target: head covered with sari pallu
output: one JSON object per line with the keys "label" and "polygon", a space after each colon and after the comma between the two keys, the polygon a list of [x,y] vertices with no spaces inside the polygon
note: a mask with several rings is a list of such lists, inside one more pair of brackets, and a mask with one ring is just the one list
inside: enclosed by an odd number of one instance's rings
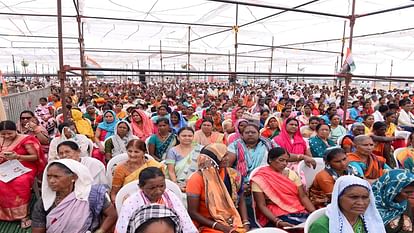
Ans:
{"label": "head covered with sari pallu", "polygon": [[354,232],[353,227],[348,221],[343,213],[339,204],[339,200],[346,190],[346,189],[355,186],[359,186],[368,189],[370,202],[365,212],[362,217],[363,225],[362,227],[364,227],[367,233],[385,233],[385,229],[380,215],[375,205],[375,198],[370,185],[367,181],[360,178],[356,176],[345,175],[338,178],[335,183],[332,195],[332,199],[330,204],[327,207],[325,215],[329,218],[329,233],[347,233]]}
{"label": "head covered with sari pallu", "polygon": [[46,224],[47,232],[71,232],[78,233],[87,231],[89,227],[88,219],[90,215],[90,208],[88,199],[90,194],[93,180],[87,167],[76,161],[71,159],[60,159],[52,162],[48,164],[43,175],[42,186],[42,200],[45,211],[49,211],[56,199],[56,192],[51,189],[48,182],[48,171],[51,166],[55,165],[62,169],[69,171],[78,178],[73,179],[73,191],[69,194],[56,206],[49,212],[46,218]]}
{"label": "head covered with sari pallu", "polygon": [[[396,222],[390,225],[398,226],[401,217],[408,207],[408,200],[398,201],[394,200],[402,191],[406,187],[413,184],[414,180],[414,174],[407,170],[396,169],[388,172],[382,176],[372,185],[372,189],[375,195],[375,200],[376,206],[380,214],[385,226],[391,222]],[[409,221],[408,228],[412,229],[408,231],[413,231],[412,221],[408,219]],[[404,219],[404,223],[407,221]]]}
{"label": "head covered with sari pallu", "polygon": [[[111,110],[108,110],[104,112],[103,116],[103,120],[102,122],[98,124],[98,128],[102,130],[106,131],[105,139],[109,138],[109,137],[114,135],[115,131],[115,129],[118,119],[116,118],[116,114],[115,112]],[[112,114],[114,119],[113,122],[110,123],[106,121],[105,115],[108,113]]]}
{"label": "head covered with sari pallu", "polygon": [[306,143],[301,134],[299,128],[297,129],[296,133],[293,136],[293,144],[289,134],[286,127],[289,122],[293,121],[297,122],[298,126],[299,127],[299,121],[294,118],[289,118],[287,119],[286,119],[281,130],[280,134],[273,139],[279,146],[287,150],[288,153],[297,154],[304,154],[307,148]]}
{"label": "head covered with sari pallu", "polygon": [[132,119],[131,120],[132,131],[134,135],[138,137],[140,139],[145,141],[148,137],[152,135],[153,131],[153,123],[149,117],[145,114],[145,112],[139,109],[134,109],[133,111],[132,109],[131,115],[134,113],[138,113],[141,119],[142,125],[142,129],[140,128],[136,122]]}
{"label": "head covered with sari pallu", "polygon": [[[208,208],[210,214],[214,219],[218,223],[236,228],[236,232],[241,233],[245,231],[239,214],[234,203],[234,197],[229,193],[228,188],[221,178],[220,179],[219,168],[220,162],[227,153],[227,148],[224,144],[218,143],[214,143],[204,147],[201,151],[198,160],[198,168],[202,175],[205,186],[207,208]],[[237,192],[232,184],[232,189],[231,193]]]}

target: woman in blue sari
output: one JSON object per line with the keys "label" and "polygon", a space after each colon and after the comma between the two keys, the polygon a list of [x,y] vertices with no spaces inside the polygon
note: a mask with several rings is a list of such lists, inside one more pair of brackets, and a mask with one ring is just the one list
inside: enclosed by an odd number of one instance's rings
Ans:
{"label": "woman in blue sari", "polygon": [[176,136],[175,134],[171,132],[169,122],[170,121],[166,118],[159,118],[157,121],[157,128],[158,132],[150,137],[147,144],[148,146],[148,153],[152,156],[158,161],[161,161],[166,159],[167,151],[171,148],[177,144]]}
{"label": "woman in blue sari", "polygon": [[186,121],[181,113],[177,111],[173,111],[170,115],[169,123],[170,125],[171,130],[176,136],[178,132],[181,128],[188,126]]}
{"label": "woman in blue sari", "polygon": [[104,141],[115,134],[115,130],[118,120],[116,117],[116,113],[112,110],[108,110],[104,112],[103,118],[103,122],[99,123],[95,133],[94,141],[98,146],[98,148],[95,148],[92,153],[92,157],[93,157],[101,161],[105,164],[105,154]]}
{"label": "woman in blue sari", "polygon": [[413,216],[410,204],[408,200],[414,192],[414,174],[406,170],[398,169],[391,170],[379,178],[372,186],[375,197],[376,206],[382,218],[387,233],[404,233],[413,232]]}
{"label": "woman in blue sari", "polygon": [[333,141],[328,138],[330,133],[330,128],[328,125],[324,124],[320,124],[316,126],[316,129],[317,135],[310,138],[309,140],[309,144],[311,152],[313,157],[317,157],[322,158],[327,148],[337,145]]}

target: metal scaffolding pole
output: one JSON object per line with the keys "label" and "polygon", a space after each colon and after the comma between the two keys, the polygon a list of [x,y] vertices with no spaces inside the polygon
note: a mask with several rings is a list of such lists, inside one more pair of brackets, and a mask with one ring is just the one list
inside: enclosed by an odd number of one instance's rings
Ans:
{"label": "metal scaffolding pole", "polygon": [[59,51],[58,55],[59,61],[59,69],[58,73],[60,81],[60,87],[61,91],[60,96],[62,104],[62,109],[64,122],[67,118],[67,111],[65,97],[65,84],[66,74],[64,66],[63,48],[62,27],[62,0],[57,0],[57,16],[58,36],[58,41]]}
{"label": "metal scaffolding pole", "polygon": [[[240,5],[236,4],[235,22],[234,31],[234,49],[235,49],[234,56],[234,72],[237,72],[237,60],[238,56],[237,52],[238,48],[238,30],[239,30],[238,26],[238,22],[239,6]],[[237,77],[236,78],[237,80]]]}
{"label": "metal scaffolding pole", "polygon": [[[163,63],[162,48],[162,42],[160,39],[160,46],[159,51],[160,55],[159,53],[160,57],[160,69],[163,70]],[[164,83],[164,78],[163,73],[161,73],[162,83]]]}
{"label": "metal scaffolding pole", "polygon": [[[188,42],[187,46],[188,44],[187,51],[187,70],[190,71],[190,57],[191,41],[191,26],[189,26],[188,29]],[[187,77],[187,81],[190,81],[190,77],[188,72]]]}
{"label": "metal scaffolding pole", "polygon": [[[344,21],[344,25],[343,32],[341,50],[341,55],[340,64],[337,66],[340,67],[343,65],[344,50],[345,46],[345,42],[346,26],[346,21]],[[339,82],[338,81],[339,90],[341,89],[342,81],[340,78],[338,78]],[[337,69],[336,72],[338,72]]]}
{"label": "metal scaffolding pole", "polygon": [[[352,74],[349,72],[345,74],[345,80],[344,99],[344,111],[346,112],[348,108],[348,99],[349,93],[350,83],[352,79]],[[356,17],[355,16],[355,8],[356,0],[353,0],[352,3],[352,14],[350,17],[350,29],[349,44],[349,48],[352,52],[353,34]],[[343,118],[343,122],[345,123],[347,114],[344,114]]]}
{"label": "metal scaffolding pole", "polygon": [[[272,36],[272,41],[271,54],[270,67],[269,72],[272,73],[273,71],[273,64],[274,48],[274,36]],[[268,85],[269,84],[270,86],[271,82],[271,75],[269,75]]]}
{"label": "metal scaffolding pole", "polygon": [[242,2],[230,0],[206,0],[208,1],[224,3],[232,4],[236,4],[248,6],[265,8],[269,9],[273,9],[290,11],[294,12],[311,14],[316,15],[332,17],[340,18],[344,18],[345,19],[349,17],[347,16],[329,13],[319,12],[307,10],[296,9],[287,7],[283,7],[270,5],[253,3],[249,2]]}
{"label": "metal scaffolding pole", "polygon": [[[79,49],[80,55],[80,63],[81,67],[86,67],[85,61],[84,46],[83,26],[82,19],[81,21],[81,16],[79,6],[79,0],[73,0],[73,1],[77,15],[76,20],[77,20],[78,34]],[[87,84],[86,73],[83,69],[83,71],[81,71],[82,77],[81,75],[82,83],[82,94],[84,98],[86,96],[87,88]]]}

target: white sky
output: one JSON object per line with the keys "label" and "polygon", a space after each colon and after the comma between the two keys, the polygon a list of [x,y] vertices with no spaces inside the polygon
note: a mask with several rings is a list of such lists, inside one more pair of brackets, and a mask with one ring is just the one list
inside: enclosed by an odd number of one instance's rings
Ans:
{"label": "white sky", "polygon": [[[180,69],[187,61],[187,49],[188,25],[179,25],[133,22],[109,20],[84,19],[86,55],[93,58],[104,67],[123,68],[137,67],[138,60],[141,68],[160,68],[160,40],[164,51],[162,56],[165,69]],[[150,20],[173,21],[230,26],[235,24],[235,5],[201,0],[152,0],[138,1],[116,0],[81,0],[83,16],[91,16]],[[11,56],[15,56],[17,69],[21,70],[20,62],[24,59],[29,62],[29,71],[35,71],[37,63],[38,72],[54,71],[58,64],[57,35],[57,18],[49,17],[12,16],[0,14],[0,69],[4,72],[13,70]],[[340,52],[341,40],[317,43],[303,44],[303,42],[328,39],[342,38],[344,19],[291,12],[286,12],[279,15],[239,29],[238,39],[239,43],[270,45],[274,36],[274,45],[297,44],[290,47]],[[414,65],[414,29],[400,32],[354,39],[353,54],[357,68],[355,74],[389,75],[393,61],[393,75],[413,76],[411,69]],[[228,71],[228,53],[231,53],[231,69],[234,70],[234,33],[229,31],[192,42],[191,52],[212,53],[217,55],[191,55],[191,65],[203,71],[205,62],[208,70]],[[295,50],[274,49],[273,72],[285,72],[288,62],[287,72],[297,72],[298,68],[307,73],[333,73],[339,54],[310,52]],[[414,28],[414,8],[401,10],[357,19],[354,32],[355,36],[401,29]],[[46,0],[1,0],[0,5],[0,13],[51,14],[56,14],[56,1]],[[239,54],[251,56],[238,58],[238,71],[249,71],[268,72],[270,65],[270,50],[262,47],[239,45]],[[65,64],[79,67],[79,54],[77,38],[77,26],[75,18],[64,18],[64,37],[72,37],[64,40],[64,54]],[[320,0],[299,9],[343,15],[349,15],[352,0]],[[356,9],[357,14],[361,14],[410,4],[414,2],[406,0],[357,0]],[[239,25],[280,12],[279,10],[243,6],[239,5]],[[269,0],[265,1],[253,0],[244,0],[248,2],[286,7],[292,7],[308,2],[305,0]],[[190,37],[194,39],[224,29],[216,27],[192,26]],[[63,0],[63,15],[76,15],[72,0]],[[345,35],[349,36],[349,25],[347,24]],[[153,50],[153,54],[141,53],[148,50]],[[116,53],[102,52],[116,49]],[[53,38],[37,38],[37,36],[48,37]]]}

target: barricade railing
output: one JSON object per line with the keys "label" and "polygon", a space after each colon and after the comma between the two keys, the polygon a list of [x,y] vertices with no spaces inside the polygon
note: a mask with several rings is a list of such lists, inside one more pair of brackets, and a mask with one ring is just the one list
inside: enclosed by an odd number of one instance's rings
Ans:
{"label": "barricade railing", "polygon": [[39,99],[42,97],[48,97],[51,91],[50,87],[46,88],[38,89],[25,92],[17,93],[6,96],[1,97],[6,114],[8,120],[11,120],[17,122],[19,118],[20,113],[25,110],[29,110],[34,111],[36,107],[39,103]]}

